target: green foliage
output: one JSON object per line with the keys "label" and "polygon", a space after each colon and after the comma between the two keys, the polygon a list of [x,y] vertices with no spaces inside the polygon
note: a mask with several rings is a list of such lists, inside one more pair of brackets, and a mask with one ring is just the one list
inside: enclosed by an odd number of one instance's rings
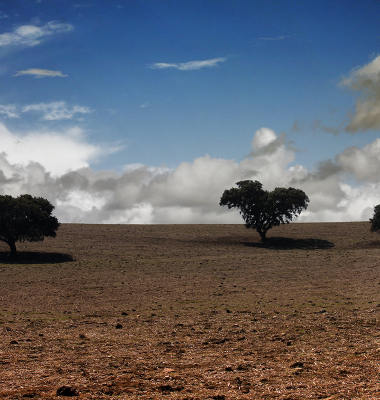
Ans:
{"label": "green foliage", "polygon": [[262,184],[258,181],[245,180],[235,183],[239,187],[225,190],[220,200],[220,205],[238,209],[244,220],[247,228],[254,228],[260,234],[262,241],[266,241],[266,233],[272,227],[291,222],[293,218],[298,216],[302,210],[306,209],[309,202],[309,198],[302,190],[289,187],[288,189],[284,188],[276,188],[270,192],[262,188]]}
{"label": "green foliage", "polygon": [[380,204],[374,207],[374,213],[373,217],[369,220],[371,223],[371,229],[370,227],[371,232],[376,232],[380,230]]}
{"label": "green foliage", "polygon": [[16,255],[16,249],[15,243],[18,242],[28,241],[32,242],[43,241],[45,237],[56,237],[56,232],[60,225],[56,217],[51,216],[54,206],[46,199],[39,197],[34,197],[28,194],[24,194],[16,198],[8,195],[0,195],[0,240],[8,244],[11,250],[11,255]]}

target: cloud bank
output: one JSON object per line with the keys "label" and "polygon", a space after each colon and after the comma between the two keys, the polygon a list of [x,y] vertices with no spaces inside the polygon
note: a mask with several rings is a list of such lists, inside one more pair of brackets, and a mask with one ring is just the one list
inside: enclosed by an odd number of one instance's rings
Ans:
{"label": "cloud bank", "polygon": [[[48,129],[35,131],[15,132],[0,123],[0,194],[20,195],[25,193],[46,198],[56,206],[55,214],[61,222],[158,224],[171,223],[243,223],[238,211],[218,206],[223,190],[233,187],[237,181],[249,179],[261,181],[265,189],[272,190],[276,187],[293,187],[303,189],[310,199],[309,207],[297,219],[302,222],[367,220],[373,215],[373,207],[380,202],[380,138],[362,147],[353,146],[345,149],[331,159],[323,159],[310,170],[297,162],[298,150],[284,132],[277,133],[271,129],[264,127],[254,132],[251,143],[247,143],[246,157],[241,161],[217,158],[206,154],[189,162],[182,162],[176,169],[138,164],[126,165],[122,173],[109,170],[98,171],[91,167],[99,158],[108,156],[119,149],[88,143],[83,130],[76,126],[54,131]],[[365,66],[355,70],[347,77],[340,84],[359,94],[355,109],[346,128],[347,132],[354,132],[380,128],[380,55]],[[25,113],[39,113],[43,121],[60,120],[74,120],[80,115],[91,113],[89,108],[75,105],[71,106],[63,101],[59,102],[31,104],[22,107],[12,104],[0,105],[0,115],[6,118],[18,118]],[[206,67],[213,67],[226,60],[222,58],[178,64],[153,64],[151,68],[173,68],[181,70],[194,70]],[[70,28],[53,25],[41,27],[46,35]],[[32,44],[33,29],[29,28],[17,33]],[[28,70],[47,75],[61,72],[44,70]],[[38,41],[45,35],[36,30],[33,40]],[[316,119],[314,128],[318,130],[322,123]],[[292,130],[299,130],[299,126],[295,125]],[[6,40],[0,34],[0,42]],[[23,42],[15,36],[14,41]]]}
{"label": "cloud bank", "polygon": [[[25,173],[30,174],[29,167],[32,165],[37,166],[40,171],[44,171],[43,176],[47,176],[55,178],[73,170],[89,167],[89,163],[94,161],[100,157],[111,153],[118,149],[112,148],[104,149],[103,147],[92,145],[86,142],[83,130],[77,127],[70,128],[60,132],[50,131],[39,131],[35,132],[31,131],[25,134],[12,133],[4,125],[0,123],[0,127],[1,155],[7,166],[4,170],[0,165],[0,175],[14,179],[17,175],[17,181],[21,182],[20,180]],[[12,187],[12,193],[22,188]],[[41,176],[39,172],[36,178]],[[31,169],[36,170],[36,166]]]}
{"label": "cloud bank", "polygon": [[[192,162],[182,162],[174,171],[161,167],[151,167],[139,164],[126,166],[124,172],[94,170],[90,166],[97,158],[104,156],[117,149],[107,149],[87,143],[80,128],[75,128],[62,132],[29,133],[21,135],[10,131],[0,123],[0,139],[3,145],[0,155],[0,194],[18,195],[24,193],[45,197],[56,206],[55,214],[61,222],[100,223],[130,223],[147,224],[178,223],[243,223],[237,211],[219,207],[219,200],[224,190],[233,187],[238,180],[251,179],[261,181],[266,189],[271,190],[277,186],[302,188],[310,198],[309,208],[299,216],[299,221],[340,221],[367,220],[372,216],[373,206],[380,203],[380,177],[377,173],[380,165],[380,139],[362,148],[351,147],[336,156],[334,160],[324,160],[311,171],[296,162],[297,150],[288,140],[285,133],[277,134],[269,128],[258,129],[253,136],[249,155],[240,162],[212,157],[208,155],[197,158]],[[359,184],[348,184],[354,180]]]}

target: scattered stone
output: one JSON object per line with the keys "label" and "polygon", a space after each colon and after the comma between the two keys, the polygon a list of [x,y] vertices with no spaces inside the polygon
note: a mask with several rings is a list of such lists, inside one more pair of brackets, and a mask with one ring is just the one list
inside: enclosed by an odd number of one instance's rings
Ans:
{"label": "scattered stone", "polygon": [[57,389],[57,396],[63,396],[70,397],[79,396],[79,395],[78,391],[74,388],[67,386],[61,386],[61,387]]}
{"label": "scattered stone", "polygon": [[213,344],[217,345],[219,344],[223,344],[229,341],[229,339],[227,338],[223,338],[221,339],[217,338],[213,338],[211,339],[209,340],[211,341],[206,341],[202,344],[206,345],[210,343]]}
{"label": "scattered stone", "polygon": [[22,395],[22,398],[33,398],[37,397],[37,394],[33,392],[31,393],[26,393]]}
{"label": "scattered stone", "polygon": [[170,385],[160,385],[158,388],[158,390],[162,392],[163,394],[167,394],[173,392],[179,392],[183,390],[185,388],[182,386],[174,387]]}
{"label": "scattered stone", "polygon": [[174,390],[172,386],[170,385],[162,385],[158,387],[159,391],[164,392],[162,393],[169,392],[173,392]]}
{"label": "scattered stone", "polygon": [[304,367],[304,363],[302,362],[297,362],[293,363],[290,367],[291,368],[302,368]]}

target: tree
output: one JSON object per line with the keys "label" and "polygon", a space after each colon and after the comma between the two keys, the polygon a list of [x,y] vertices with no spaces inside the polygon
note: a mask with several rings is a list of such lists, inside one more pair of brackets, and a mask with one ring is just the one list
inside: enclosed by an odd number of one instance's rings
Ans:
{"label": "tree", "polygon": [[372,232],[376,232],[380,230],[380,204],[374,207],[374,213],[373,217],[369,220],[371,222],[371,226],[370,231]]}
{"label": "tree", "polygon": [[0,195],[0,241],[7,243],[10,247],[11,256],[16,256],[16,242],[21,242],[28,241],[32,242],[43,241],[45,237],[56,237],[56,232],[60,225],[56,217],[51,216],[54,206],[47,200],[41,197],[34,197],[28,194],[24,194],[16,198],[8,195]]}
{"label": "tree", "polygon": [[235,183],[239,187],[225,190],[220,200],[220,205],[230,208],[237,208],[244,219],[246,227],[256,229],[264,243],[267,240],[266,235],[267,231],[272,227],[291,222],[293,218],[298,216],[302,210],[306,209],[309,202],[309,198],[302,190],[289,187],[288,189],[284,188],[276,188],[270,192],[262,188],[262,184],[258,181],[245,180]]}

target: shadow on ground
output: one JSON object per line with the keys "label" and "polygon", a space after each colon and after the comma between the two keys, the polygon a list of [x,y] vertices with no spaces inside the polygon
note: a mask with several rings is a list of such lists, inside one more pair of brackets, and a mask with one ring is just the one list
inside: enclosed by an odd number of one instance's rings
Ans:
{"label": "shadow on ground", "polygon": [[75,260],[71,255],[67,254],[60,253],[30,252],[18,252],[17,257],[10,257],[9,252],[0,252],[0,263],[11,264],[51,264],[58,263],[71,262]]}
{"label": "shadow on ground", "polygon": [[263,248],[267,248],[275,250],[287,250],[296,249],[301,250],[324,249],[328,249],[334,247],[333,243],[329,241],[320,239],[295,239],[279,237],[272,237],[268,238],[267,242],[249,243],[244,243],[244,245],[250,247]]}
{"label": "shadow on ground", "polygon": [[358,248],[367,249],[371,249],[376,248],[380,249],[380,240],[374,240],[372,241],[363,241],[363,242],[358,244],[357,246]]}

